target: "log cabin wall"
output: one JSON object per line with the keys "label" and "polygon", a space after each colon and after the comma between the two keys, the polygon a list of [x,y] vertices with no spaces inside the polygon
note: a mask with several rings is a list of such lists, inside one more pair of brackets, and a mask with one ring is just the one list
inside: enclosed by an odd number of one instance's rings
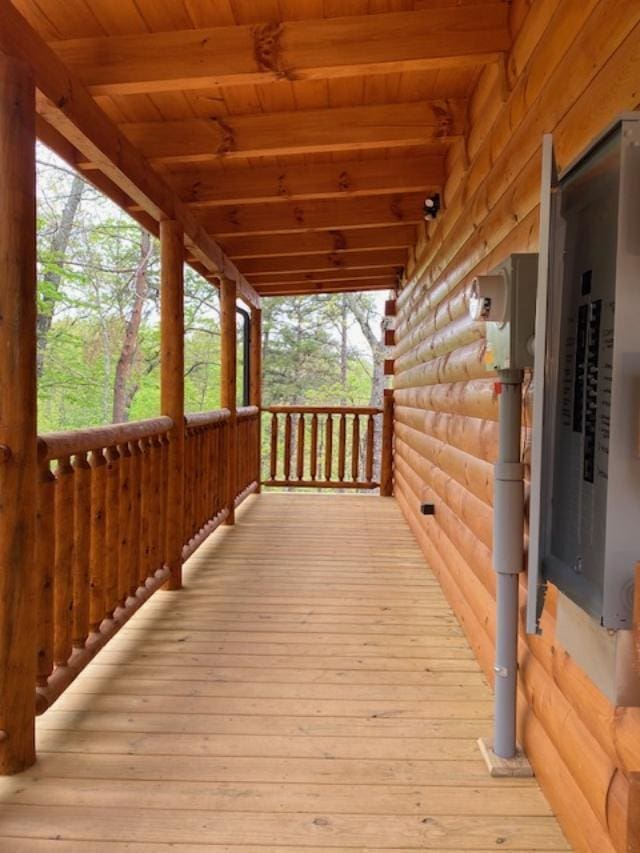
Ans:
{"label": "log cabin wall", "polygon": [[[492,678],[495,630],[495,577],[491,566],[492,466],[497,450],[497,404],[491,376],[485,372],[483,328],[468,319],[467,300],[471,277],[485,272],[510,253],[537,251],[542,133],[553,132],[560,169],[567,165],[618,112],[636,108],[640,99],[640,4],[635,0],[513,0],[510,13],[512,47],[504,60],[484,69],[470,101],[465,141],[450,150],[442,213],[421,232],[398,297],[395,337],[395,494],[430,564],[436,573],[488,677]],[[571,843],[579,850],[631,850],[629,808],[630,778],[640,767],[640,708],[616,709],[555,641],[555,591],[547,599],[541,638],[520,637],[519,737]],[[436,516],[426,517],[418,512],[421,500],[436,503]],[[526,601],[523,575],[521,606]]]}

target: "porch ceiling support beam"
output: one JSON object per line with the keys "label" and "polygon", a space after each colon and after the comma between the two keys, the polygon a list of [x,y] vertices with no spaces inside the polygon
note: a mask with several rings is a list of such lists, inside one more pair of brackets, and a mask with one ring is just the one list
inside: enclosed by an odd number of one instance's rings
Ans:
{"label": "porch ceiling support beam", "polygon": [[249,205],[241,207],[228,206],[203,210],[199,218],[203,227],[222,241],[227,237],[257,234],[281,234],[292,232],[390,226],[403,224],[415,225],[423,219],[424,194],[368,197],[355,199],[312,201],[298,204]]}
{"label": "porch ceiling support beam", "polygon": [[147,34],[76,39],[53,43],[56,53],[93,94],[131,94],[222,86],[262,84],[280,80],[325,79],[358,75],[461,67],[489,62],[509,48],[508,3],[491,4],[323,19],[277,22]]}
{"label": "porch ceiling support beam", "polygon": [[258,291],[262,291],[266,287],[272,285],[301,284],[308,284],[347,280],[369,280],[380,279],[396,281],[402,270],[402,265],[366,270],[351,270],[317,271],[282,273],[270,274],[266,276],[251,276],[251,280]]}
{"label": "porch ceiling support beam", "polygon": [[[120,128],[133,145],[151,162],[172,163],[206,162],[222,157],[228,158],[317,153],[443,144],[463,134],[465,126],[466,101],[462,99],[442,99],[438,100],[230,116],[163,121],[121,123]],[[89,166],[95,165],[89,157]]]}
{"label": "porch ceiling support beam", "polygon": [[37,107],[40,116],[85,157],[90,160],[123,192],[155,220],[172,219],[181,222],[189,248],[207,269],[222,272],[237,281],[243,296],[253,304],[259,301],[257,295],[244,280],[235,266],[197,222],[192,213],[177,198],[173,190],[152,169],[144,158],[96,104],[91,96],[8,0],[0,0],[0,52],[22,60],[30,67],[38,90]]}
{"label": "porch ceiling support beam", "polygon": [[236,261],[253,258],[281,257],[317,253],[348,254],[370,249],[386,249],[409,248],[416,243],[416,227],[410,224],[376,228],[320,231],[274,235],[256,235],[225,238],[222,245],[227,255]]}
{"label": "porch ceiling support beam", "polygon": [[195,207],[220,205],[338,198],[419,191],[427,192],[439,190],[445,181],[445,154],[435,153],[418,157],[324,163],[305,165],[274,166],[226,169],[202,167],[194,170],[190,169],[166,174],[166,179],[183,201]]}
{"label": "porch ceiling support beam", "polygon": [[244,276],[290,272],[327,271],[362,269],[374,269],[379,267],[404,266],[407,256],[406,249],[375,249],[351,253],[334,253],[301,255],[292,257],[258,258],[244,260],[242,265]]}
{"label": "porch ceiling support beam", "polygon": [[388,291],[396,289],[397,280],[385,278],[383,279],[348,279],[337,281],[330,281],[316,282],[312,284],[306,283],[286,283],[278,285],[261,287],[259,291],[261,297],[292,296],[299,296],[326,293],[335,293],[358,292],[376,290]]}

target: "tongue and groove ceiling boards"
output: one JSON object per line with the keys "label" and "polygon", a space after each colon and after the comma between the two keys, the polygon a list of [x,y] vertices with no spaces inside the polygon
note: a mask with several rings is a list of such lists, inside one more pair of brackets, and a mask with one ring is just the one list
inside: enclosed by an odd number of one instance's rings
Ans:
{"label": "tongue and groove ceiling boards", "polygon": [[[443,189],[448,162],[457,162],[464,147],[468,99],[486,63],[500,63],[509,46],[508,3],[477,0],[117,0],[13,0],[14,4],[147,163],[173,191],[207,236],[211,237],[261,296],[395,287],[417,238],[425,196]],[[99,186],[101,164],[77,152],[74,163]],[[140,219],[145,209],[125,195],[119,201]],[[41,136],[50,143],[53,137],[44,124]]]}

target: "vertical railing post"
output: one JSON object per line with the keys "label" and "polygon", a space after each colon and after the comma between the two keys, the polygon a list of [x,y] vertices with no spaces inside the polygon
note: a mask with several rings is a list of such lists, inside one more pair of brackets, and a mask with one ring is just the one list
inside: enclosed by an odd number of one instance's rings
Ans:
{"label": "vertical railing post", "polygon": [[227,458],[227,484],[226,503],[228,514],[225,523],[231,525],[235,523],[235,499],[237,491],[237,394],[236,390],[237,358],[237,339],[236,316],[237,286],[235,281],[221,277],[220,282],[221,342],[221,407],[229,409],[231,415],[228,427]]}
{"label": "vertical railing post", "polygon": [[256,480],[257,484],[256,493],[261,492],[262,470],[262,386],[262,310],[252,305],[250,324],[250,395],[249,404],[258,407],[259,411],[257,426],[257,465]]}
{"label": "vertical railing post", "polygon": [[33,764],[35,757],[35,692],[37,665],[37,601],[38,579],[34,571],[35,547],[37,463],[36,410],[36,225],[35,202],[35,95],[33,82],[26,64],[0,54],[0,457],[0,657],[0,774],[14,774]]}
{"label": "vertical railing post", "polygon": [[394,406],[393,389],[385,389],[383,401],[383,420],[380,475],[380,496],[391,496],[393,493],[393,432]]}
{"label": "vertical railing post", "polygon": [[161,400],[162,414],[172,418],[174,423],[169,438],[167,494],[162,497],[166,502],[165,560],[170,570],[167,588],[171,590],[181,589],[182,581],[182,550],[184,543],[184,461],[185,426],[184,421],[184,282],[183,273],[184,251],[184,238],[182,226],[178,222],[166,220],[160,223],[161,259]]}

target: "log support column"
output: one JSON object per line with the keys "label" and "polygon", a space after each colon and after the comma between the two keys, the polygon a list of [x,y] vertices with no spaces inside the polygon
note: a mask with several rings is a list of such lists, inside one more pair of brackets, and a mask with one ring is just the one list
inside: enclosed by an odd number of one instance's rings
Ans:
{"label": "log support column", "polygon": [[235,500],[237,493],[237,339],[236,312],[237,286],[235,281],[222,277],[220,281],[221,345],[221,406],[231,412],[228,431],[226,477],[226,493],[228,514],[225,523],[231,525],[235,523]]}
{"label": "log support column", "polygon": [[[249,403],[261,410],[262,406],[262,314],[261,309],[252,306],[251,310],[250,333],[250,396]],[[257,437],[257,466],[256,479],[257,485],[256,492],[260,493],[262,476],[261,470],[262,452],[262,435],[261,426],[262,412],[260,411],[258,422]]]}
{"label": "log support column", "polygon": [[172,418],[174,425],[170,434],[168,465],[167,506],[165,540],[165,560],[170,570],[170,575],[166,588],[172,590],[180,589],[182,584],[182,550],[184,543],[184,447],[185,434],[184,411],[184,241],[183,227],[177,222],[166,220],[160,223],[161,259],[161,402],[162,414]]}
{"label": "log support column", "polygon": [[0,54],[0,453],[0,774],[13,774],[30,766],[35,760],[35,697],[36,675],[37,579],[35,573],[35,541],[37,464],[36,409],[36,225],[35,202],[35,97],[34,86],[27,65]]}

